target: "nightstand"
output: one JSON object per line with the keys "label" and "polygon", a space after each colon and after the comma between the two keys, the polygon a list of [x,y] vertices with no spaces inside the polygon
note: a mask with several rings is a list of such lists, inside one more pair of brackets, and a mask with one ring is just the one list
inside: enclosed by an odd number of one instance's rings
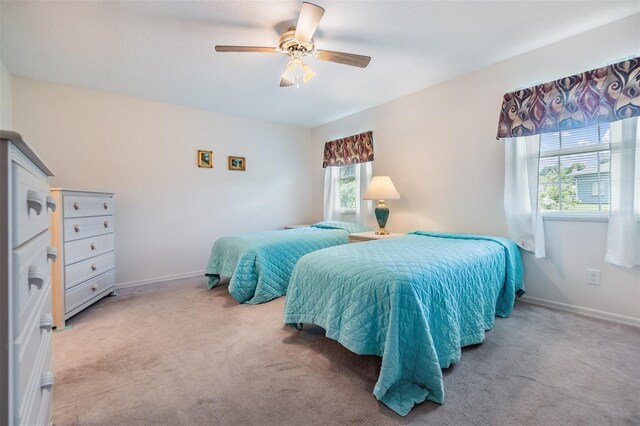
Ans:
{"label": "nightstand", "polygon": [[295,229],[304,227],[308,227],[312,225],[309,224],[298,224],[294,225],[288,225],[284,227],[285,231],[287,229]]}
{"label": "nightstand", "polygon": [[395,233],[390,233],[387,235],[379,235],[374,232],[376,231],[368,231],[370,232],[354,233],[349,235],[349,242],[352,243],[363,242],[367,241],[380,240],[397,237],[405,234]]}

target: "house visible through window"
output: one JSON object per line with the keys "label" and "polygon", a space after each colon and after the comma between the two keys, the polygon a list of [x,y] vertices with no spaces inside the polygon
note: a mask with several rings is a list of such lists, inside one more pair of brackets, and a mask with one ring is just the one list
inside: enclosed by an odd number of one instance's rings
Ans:
{"label": "house visible through window", "polygon": [[348,166],[344,166],[340,168],[340,210],[342,214],[356,214],[356,186],[355,169],[356,165],[350,165]]}
{"label": "house visible through window", "polygon": [[604,194],[605,189],[604,188],[604,183],[606,182],[601,181],[599,182],[596,181],[592,182],[592,190],[591,195],[593,196],[597,196],[603,194]]}
{"label": "house visible through window", "polygon": [[600,125],[552,133],[542,134],[540,144],[539,181],[539,204],[542,212],[559,212],[608,213],[610,202],[610,140],[609,123]]}

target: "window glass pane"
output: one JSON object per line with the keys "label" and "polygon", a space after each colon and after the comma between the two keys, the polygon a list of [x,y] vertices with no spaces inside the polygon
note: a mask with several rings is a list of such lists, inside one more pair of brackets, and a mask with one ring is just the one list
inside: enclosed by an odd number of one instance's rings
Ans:
{"label": "window glass pane", "polygon": [[561,210],[562,200],[562,191],[563,189],[561,184],[559,158],[557,157],[551,157],[547,158],[541,158],[540,160],[539,191],[539,205],[543,211],[556,211]]}
{"label": "window glass pane", "polygon": [[575,208],[582,211],[596,212],[609,210],[610,196],[610,151],[600,151],[600,152],[585,154],[582,156],[567,156],[567,158],[575,159],[578,164],[583,164],[586,166],[572,173],[576,181],[576,195],[581,204]]}
{"label": "window glass pane", "polygon": [[609,126],[607,124],[600,126],[594,126],[575,129],[560,132],[560,148],[572,148],[598,144],[603,143],[608,143],[608,140],[605,142],[599,138],[600,132],[608,133]]}
{"label": "window glass pane", "polygon": [[340,167],[340,207],[342,213],[346,213],[355,212],[356,208],[355,174],[355,165]]}
{"label": "window glass pane", "polygon": [[[539,164],[539,204],[542,211],[604,212],[609,211],[610,189],[610,150],[605,150],[584,153],[559,155],[541,158]],[[609,124],[601,126],[598,131],[598,126],[561,132],[558,139],[560,148],[548,148],[555,146],[553,138],[547,138],[547,151],[557,149],[569,151],[586,146],[592,146],[602,150],[602,144],[609,144]]]}
{"label": "window glass pane", "polygon": [[559,134],[557,131],[552,133],[545,133],[541,135],[540,145],[541,143],[540,149],[541,153],[548,151],[560,149]]}
{"label": "window glass pane", "polygon": [[355,177],[355,165],[350,165],[348,166],[344,166],[340,168],[341,178],[350,177]]}
{"label": "window glass pane", "polygon": [[600,137],[601,143],[608,145],[610,144],[610,125],[609,123],[605,123],[600,125]]}

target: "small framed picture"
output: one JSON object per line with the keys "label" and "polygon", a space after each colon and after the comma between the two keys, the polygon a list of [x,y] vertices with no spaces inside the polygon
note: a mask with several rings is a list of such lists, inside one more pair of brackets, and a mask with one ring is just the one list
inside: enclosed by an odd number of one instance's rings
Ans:
{"label": "small framed picture", "polygon": [[228,156],[228,166],[229,170],[244,171],[246,170],[246,161],[245,157]]}
{"label": "small framed picture", "polygon": [[198,150],[197,163],[199,168],[212,168],[213,166],[213,156],[212,151],[202,150]]}

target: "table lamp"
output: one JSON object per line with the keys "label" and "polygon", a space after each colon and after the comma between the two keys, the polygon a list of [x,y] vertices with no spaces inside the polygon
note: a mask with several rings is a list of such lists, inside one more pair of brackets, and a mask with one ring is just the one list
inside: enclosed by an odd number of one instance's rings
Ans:
{"label": "table lamp", "polygon": [[385,200],[395,199],[399,199],[400,196],[389,176],[374,176],[370,183],[367,191],[363,198],[366,200],[377,200],[378,203],[375,209],[375,216],[380,229],[375,233],[379,235],[388,235],[389,233],[385,228],[389,215],[389,210],[385,204]]}

